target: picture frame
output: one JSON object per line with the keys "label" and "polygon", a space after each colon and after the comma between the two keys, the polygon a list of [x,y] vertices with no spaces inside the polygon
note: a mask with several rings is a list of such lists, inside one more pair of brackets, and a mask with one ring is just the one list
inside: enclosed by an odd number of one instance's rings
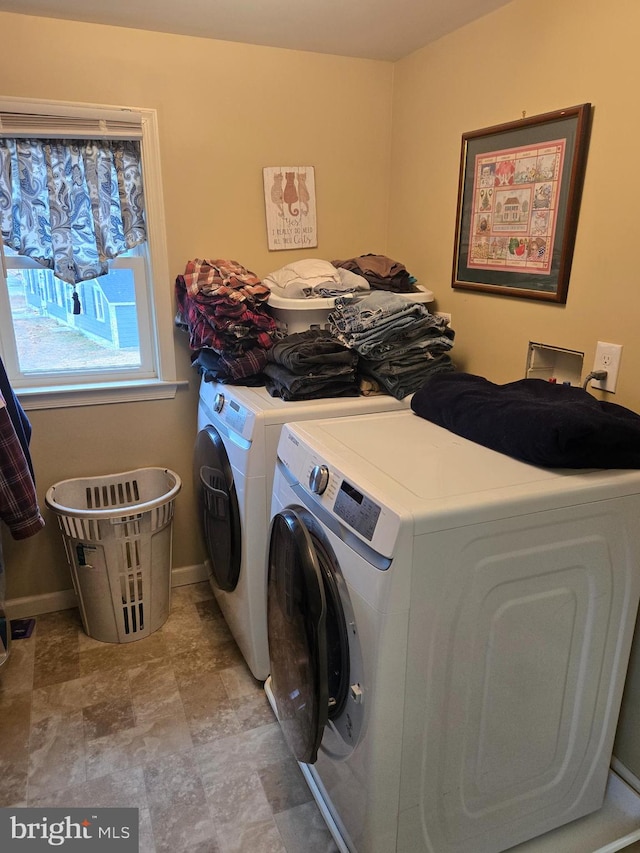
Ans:
{"label": "picture frame", "polygon": [[318,244],[316,204],[315,171],[314,166],[272,166],[263,168],[263,178],[268,248],[272,251],[315,248]]}
{"label": "picture frame", "polygon": [[566,304],[585,171],[591,116],[591,103],[579,105],[462,134],[452,288]]}

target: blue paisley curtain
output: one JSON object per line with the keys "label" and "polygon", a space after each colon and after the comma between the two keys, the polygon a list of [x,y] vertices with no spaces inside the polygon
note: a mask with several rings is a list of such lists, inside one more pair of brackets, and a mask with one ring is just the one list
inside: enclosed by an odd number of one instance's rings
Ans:
{"label": "blue paisley curtain", "polygon": [[146,240],[140,145],[137,141],[96,140],[7,139],[0,139],[0,230],[5,244],[20,254],[27,256],[53,271],[56,277],[73,284],[108,273],[108,262]]}

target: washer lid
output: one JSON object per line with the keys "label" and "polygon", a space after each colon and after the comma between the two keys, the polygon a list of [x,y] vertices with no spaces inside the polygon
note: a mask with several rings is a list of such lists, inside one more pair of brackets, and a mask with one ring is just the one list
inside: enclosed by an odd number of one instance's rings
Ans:
{"label": "washer lid", "polygon": [[[463,438],[418,416],[412,410],[371,414],[363,418],[346,418],[290,423],[283,429],[278,448],[279,458],[304,486],[308,481],[308,473],[314,465],[326,465],[330,472],[330,483],[322,498],[323,506],[333,512],[332,496],[343,480],[382,507],[381,519],[388,512],[410,521],[416,534],[604,499],[640,493],[640,470],[590,470],[541,468],[515,459]],[[382,554],[386,547],[374,537],[371,544]]]}

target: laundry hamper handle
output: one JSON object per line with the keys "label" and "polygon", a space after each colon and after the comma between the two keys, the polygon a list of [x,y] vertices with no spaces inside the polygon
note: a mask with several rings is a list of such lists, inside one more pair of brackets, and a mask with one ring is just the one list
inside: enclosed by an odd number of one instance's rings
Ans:
{"label": "laundry hamper handle", "polygon": [[[45,504],[57,514],[79,518],[104,519],[120,519],[125,515],[129,516],[138,515],[170,502],[178,493],[182,486],[181,478],[174,472],[167,468],[155,470],[162,470],[169,478],[168,485],[173,479],[173,485],[168,491],[157,497],[150,500],[133,504],[122,504],[101,508],[94,508],[84,509],[77,507],[70,507],[60,503],[56,499],[56,489],[69,481],[63,481],[52,486],[47,491],[45,497]],[[116,477],[123,477],[138,473],[136,470],[103,478],[96,478],[96,482],[100,479],[112,479]],[[146,469],[138,469],[142,471]]]}

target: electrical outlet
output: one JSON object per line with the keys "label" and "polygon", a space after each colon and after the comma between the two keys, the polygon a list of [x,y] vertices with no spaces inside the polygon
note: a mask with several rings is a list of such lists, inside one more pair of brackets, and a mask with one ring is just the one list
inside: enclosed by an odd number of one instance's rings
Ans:
{"label": "electrical outlet", "polygon": [[607,370],[607,377],[602,380],[592,380],[590,386],[613,393],[615,392],[620,364],[622,349],[622,345],[598,341],[594,361],[593,370]]}

